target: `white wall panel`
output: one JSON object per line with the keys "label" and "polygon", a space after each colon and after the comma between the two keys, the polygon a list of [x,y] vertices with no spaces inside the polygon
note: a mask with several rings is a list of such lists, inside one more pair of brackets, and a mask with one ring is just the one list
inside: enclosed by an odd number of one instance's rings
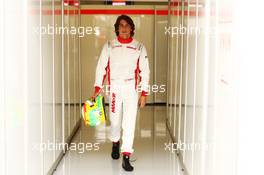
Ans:
{"label": "white wall panel", "polygon": [[[54,140],[53,135],[53,130],[56,128],[53,128],[53,73],[53,35],[46,33],[42,35],[42,79],[43,77],[42,86],[43,93],[42,91],[43,99],[43,106],[42,110],[43,116],[43,127],[42,125],[43,131],[43,142],[47,144],[49,143],[53,143]],[[53,162],[53,156],[54,150],[50,149],[51,150],[45,149],[44,152],[44,173],[47,173]],[[42,26],[47,28],[49,26],[53,26],[53,15],[51,14],[43,14],[42,17]],[[53,8],[52,4],[50,1],[46,0],[42,1],[43,9],[47,10],[52,12]]]}
{"label": "white wall panel", "polygon": [[[26,167],[22,164],[18,164],[16,168],[13,167],[14,158],[19,162],[24,162],[26,158],[25,155],[27,141],[24,136],[27,132],[27,125],[28,117],[25,102],[27,102],[26,90],[27,84],[26,80],[27,72],[26,66],[27,60],[24,49],[25,35],[20,35],[26,30],[24,20],[26,16],[24,16],[24,11],[20,11],[20,6],[24,6],[24,3],[20,1],[9,1],[1,2],[1,5],[4,9],[1,9],[1,30],[1,46],[3,49],[1,55],[1,75],[3,82],[0,82],[4,87],[0,90],[4,93],[3,100],[4,116],[1,112],[1,127],[4,127],[4,132],[1,128],[1,136],[4,135],[3,141],[1,137],[1,144],[0,148],[4,150],[1,155],[1,158],[3,154],[3,169],[5,174],[19,174],[20,172],[25,173]],[[24,28],[20,28],[21,25]],[[0,172],[2,174],[2,168]]]}
{"label": "white wall panel", "polygon": [[[80,46],[79,41],[80,43],[80,38],[81,37],[77,36],[75,38],[75,53],[74,51],[75,59],[75,93],[75,110],[76,112],[75,117],[75,121],[78,122],[78,121],[81,117],[81,112],[80,114],[81,108],[81,88],[81,79],[80,60]],[[77,13],[75,15],[75,26],[78,27],[80,23],[79,18],[80,20],[80,15],[81,14]]]}
{"label": "white wall panel", "polygon": [[154,102],[159,103],[166,103],[167,93],[167,72],[166,74],[168,67],[168,39],[164,31],[165,28],[168,24],[168,19],[167,15],[161,15],[157,14],[158,12],[162,10],[162,11],[167,10],[167,6],[155,6],[156,13],[155,18],[155,34],[154,38],[156,45],[155,43],[154,52],[154,67],[153,71],[154,77],[153,84],[157,85],[158,87],[162,87],[161,86],[165,88],[165,92],[160,91],[156,93],[154,93]]}
{"label": "white wall panel", "polygon": [[[72,131],[74,126],[75,126],[75,113],[74,109],[75,97],[75,60],[75,53],[74,55],[75,47],[75,35],[73,34],[69,34],[69,38],[68,42],[69,48],[68,47],[69,59],[69,80],[69,101],[70,110],[69,123],[69,127],[70,125],[69,132],[71,132]],[[71,13],[69,15],[69,26],[74,26],[75,28],[75,15]],[[74,10],[74,7],[70,6],[69,5],[69,10],[72,11]]]}
{"label": "white wall panel", "polygon": [[[63,86],[62,77],[62,39],[63,35],[60,33],[54,35],[54,64],[55,62],[54,69],[54,76],[55,100],[55,143],[61,143],[63,142],[63,138],[62,125],[63,125],[62,120],[62,105],[63,99],[62,101],[63,96],[62,91]],[[54,25],[58,27],[62,27],[62,15],[58,14],[54,14]],[[62,7],[60,1],[57,0],[55,5],[55,10],[57,11],[61,11]],[[57,158],[61,151],[62,150],[56,150],[56,153],[55,158]]]}
{"label": "white wall panel", "polygon": [[[64,120],[64,138],[65,140],[68,138],[70,130],[69,124],[70,118],[70,104],[69,106],[70,100],[70,83],[69,79],[70,73],[69,74],[70,65],[70,61],[69,50],[70,50],[69,46],[70,46],[69,42],[70,34],[67,32],[68,33],[64,34],[64,97],[65,101]],[[65,5],[64,9],[66,13],[64,15],[64,26],[68,28],[70,27],[69,22],[69,7]]]}
{"label": "white wall panel", "polygon": [[[37,13],[30,16],[29,21],[29,25],[28,31],[29,29],[28,42],[28,48],[35,48],[33,49],[29,49],[28,56],[28,90],[29,94],[28,101],[28,130],[31,132],[28,132],[28,160],[27,167],[33,167],[28,169],[28,174],[41,174],[42,166],[42,153],[39,147],[42,140],[41,131],[42,116],[41,105],[41,100],[42,96],[41,87],[42,75],[41,71],[42,69],[41,65],[42,61],[42,57],[40,57],[40,50],[41,52],[40,43],[41,39],[40,38],[40,34],[34,30],[39,27],[40,19],[40,14],[41,13]],[[29,6],[29,11],[38,9],[39,12],[40,6],[31,4]]]}

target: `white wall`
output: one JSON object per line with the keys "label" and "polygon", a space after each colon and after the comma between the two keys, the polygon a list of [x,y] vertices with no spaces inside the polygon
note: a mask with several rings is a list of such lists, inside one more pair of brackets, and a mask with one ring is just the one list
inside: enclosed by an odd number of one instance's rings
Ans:
{"label": "white wall", "polygon": [[[1,113],[0,148],[1,152],[0,161],[0,174],[26,174],[47,174],[63,151],[62,147],[59,149],[54,148],[40,149],[42,144],[55,146],[55,144],[64,143],[67,141],[77,125],[80,118],[80,106],[81,102],[80,93],[80,76],[79,41],[78,37],[70,34],[54,33],[40,33],[39,27],[59,27],[63,25],[78,27],[79,13],[74,14],[68,13],[62,14],[62,3],[58,0],[51,1],[47,0],[39,2],[36,1],[32,2],[17,0],[12,1],[1,1],[1,66],[0,70]],[[78,7],[65,7],[65,10],[79,10]],[[44,28],[40,31],[44,32]]]}
{"label": "white wall", "polygon": [[[236,170],[236,152],[237,144],[236,140],[237,126],[237,98],[236,61],[232,56],[231,33],[232,20],[230,22],[230,13],[223,13],[231,10],[230,4],[226,2],[221,3],[217,3],[209,1],[199,1],[199,6],[195,2],[191,5],[185,4],[172,3],[170,7],[172,12],[169,18],[169,27],[174,27],[179,29],[183,27],[191,29],[195,27],[200,30],[199,34],[194,32],[181,34],[169,35],[169,46],[168,95],[167,103],[168,115],[168,125],[176,143],[183,143],[187,146],[196,145],[202,148],[192,149],[186,148],[178,151],[180,159],[185,169],[185,174],[196,175],[229,174],[235,174]],[[219,14],[215,9],[219,8]],[[217,28],[217,33],[210,33],[215,31]]]}

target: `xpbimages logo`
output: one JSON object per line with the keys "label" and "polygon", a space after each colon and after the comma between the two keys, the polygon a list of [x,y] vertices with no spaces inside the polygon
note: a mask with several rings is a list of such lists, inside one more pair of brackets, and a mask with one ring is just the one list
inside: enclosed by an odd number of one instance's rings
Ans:
{"label": "xpbimages logo", "polygon": [[167,151],[171,152],[172,153],[177,153],[179,151],[192,151],[203,150],[207,150],[213,145],[206,143],[185,143],[181,141],[180,141],[176,143],[171,142],[167,143],[164,143],[164,150]]}
{"label": "xpbimages logo", "polygon": [[55,25],[55,26],[49,24],[45,26],[35,27],[33,29],[34,33],[38,35],[54,35],[52,34],[59,35],[65,35],[63,34],[72,35],[76,35],[80,37],[84,37],[86,35],[94,35],[99,36],[100,34],[100,28],[97,26],[88,26],[84,27],[80,26],[79,27],[71,26],[59,26]]}
{"label": "xpbimages logo", "polygon": [[177,25],[179,26],[165,26],[164,29],[164,34],[170,36],[171,38],[179,36],[190,35],[196,36],[198,35],[205,34],[205,33],[211,36],[215,36],[216,34],[216,28],[211,26],[206,30],[202,27],[194,26],[188,25],[190,26],[185,26],[181,24]]}
{"label": "xpbimages logo", "polygon": [[69,143],[61,143],[59,142],[55,143],[48,140],[47,142],[43,142],[38,144],[32,144],[33,150],[38,151],[52,151],[56,150],[63,151],[61,150],[65,151],[67,150],[76,151],[79,153],[83,153],[86,151],[98,151],[100,148],[100,143],[91,143],[89,142],[85,143],[79,142],[81,143],[74,143],[74,142],[67,144]]}
{"label": "xpbimages logo", "polygon": [[[159,85],[155,84],[151,85],[149,85],[145,88],[144,89],[148,89],[147,90],[149,94],[154,93],[165,93],[166,91],[166,85],[164,84]],[[113,88],[116,89],[120,89],[121,91],[121,89],[126,87],[126,85],[104,85],[102,89],[102,93],[103,92],[107,94],[111,91],[108,91]],[[137,85],[136,87],[136,91],[141,93],[143,91],[143,88],[142,85]]]}

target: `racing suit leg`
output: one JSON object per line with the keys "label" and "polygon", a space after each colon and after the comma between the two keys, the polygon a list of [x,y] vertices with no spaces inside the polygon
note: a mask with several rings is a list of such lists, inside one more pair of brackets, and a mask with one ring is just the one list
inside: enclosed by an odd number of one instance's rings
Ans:
{"label": "racing suit leg", "polygon": [[124,153],[130,153],[130,154],[134,152],[133,145],[134,136],[136,120],[138,103],[138,95],[135,89],[135,85],[134,81],[129,81],[124,87],[122,92],[123,98],[123,111],[122,130],[123,130],[122,137],[122,141],[121,152]]}
{"label": "racing suit leg", "polygon": [[119,88],[114,86],[111,86],[110,93],[110,97],[109,113],[111,125],[110,128],[110,139],[112,142],[116,142],[119,141],[120,137],[121,128],[122,110],[122,97]]}

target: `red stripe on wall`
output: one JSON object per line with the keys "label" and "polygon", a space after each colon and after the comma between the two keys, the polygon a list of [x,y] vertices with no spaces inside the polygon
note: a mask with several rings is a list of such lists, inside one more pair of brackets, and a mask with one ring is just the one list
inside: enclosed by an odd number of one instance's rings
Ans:
{"label": "red stripe on wall", "polygon": [[[128,9],[124,10],[120,9],[121,10],[113,9],[81,9],[80,12],[81,15],[118,15],[122,14],[135,15],[153,15],[155,14],[155,10],[149,9]],[[184,16],[196,16],[196,11],[189,11],[189,14],[187,10],[183,11],[179,10],[172,10],[174,11],[170,11],[170,14],[174,16],[182,16],[182,12]],[[71,15],[78,14],[78,10],[64,10],[64,14],[67,15]],[[164,9],[166,10],[158,10],[156,11],[156,15],[168,15],[168,10]],[[49,9],[43,9],[42,12],[43,15],[52,15],[53,13],[53,11]],[[56,15],[62,15],[61,10],[55,10],[54,13]],[[38,14],[41,12],[38,10],[32,10],[31,13],[34,14]],[[203,11],[199,11],[197,16],[201,16],[205,14],[204,13]]]}
{"label": "red stripe on wall", "polygon": [[[128,9],[124,10],[110,9],[81,9],[80,11],[81,15],[87,15],[102,14],[106,15],[121,14],[136,15],[134,14],[141,15],[153,15],[155,14],[155,10],[149,9]],[[170,14],[176,16],[180,16],[182,15],[182,11],[180,10],[174,10],[170,12]],[[196,16],[196,11],[189,11],[189,15],[187,10],[185,10],[183,14],[185,15],[183,16]],[[156,13],[158,15],[168,15],[168,10],[157,10]],[[199,16],[203,15],[203,12],[199,10],[198,15]]]}
{"label": "red stripe on wall", "polygon": [[172,10],[170,14],[176,16],[182,16],[182,11],[185,17],[186,16],[190,16],[195,17],[196,15],[200,16],[204,15],[204,12],[202,11],[198,11],[198,14],[196,14],[196,11],[189,11],[189,14],[187,10],[183,11],[179,10],[174,10],[173,12]]}
{"label": "red stripe on wall", "polygon": [[168,15],[168,10],[157,10],[156,13],[158,15]]}
{"label": "red stripe on wall", "polygon": [[81,14],[131,14],[129,15],[133,14],[150,15],[154,15],[154,10],[150,9],[122,9],[124,10],[120,9],[116,10],[118,9],[81,9]]}

